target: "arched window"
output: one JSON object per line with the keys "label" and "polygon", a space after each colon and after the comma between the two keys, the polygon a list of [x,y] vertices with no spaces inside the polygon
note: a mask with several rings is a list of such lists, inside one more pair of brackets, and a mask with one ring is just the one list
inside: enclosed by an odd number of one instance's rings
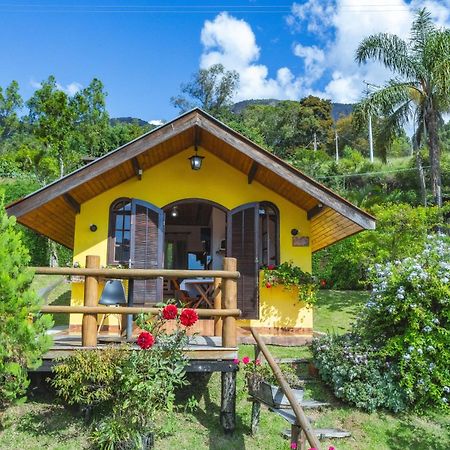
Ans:
{"label": "arched window", "polygon": [[259,246],[260,264],[266,266],[279,264],[279,218],[278,209],[272,203],[266,202],[261,202],[259,205],[259,218],[260,222],[259,226],[260,232],[260,241]]}
{"label": "arched window", "polygon": [[110,212],[109,237],[108,262],[110,264],[128,264],[130,259],[131,237],[131,222],[132,208],[131,199],[123,198],[118,200],[117,200],[111,205]]}

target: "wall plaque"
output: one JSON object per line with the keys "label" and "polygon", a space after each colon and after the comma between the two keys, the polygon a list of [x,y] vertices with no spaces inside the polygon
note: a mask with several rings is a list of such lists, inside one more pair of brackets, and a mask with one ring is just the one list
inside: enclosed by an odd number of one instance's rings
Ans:
{"label": "wall plaque", "polygon": [[305,236],[293,236],[292,239],[292,245],[295,247],[308,247],[309,245],[309,237]]}

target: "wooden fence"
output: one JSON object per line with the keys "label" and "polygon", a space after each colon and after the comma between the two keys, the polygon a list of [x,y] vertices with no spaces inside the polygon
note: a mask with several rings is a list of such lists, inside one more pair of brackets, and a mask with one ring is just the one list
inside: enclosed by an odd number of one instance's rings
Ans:
{"label": "wooden fence", "polygon": [[99,267],[100,257],[91,255],[86,257],[86,268],[63,268],[37,267],[33,268],[36,274],[45,275],[68,275],[85,277],[84,290],[84,306],[56,306],[48,305],[41,308],[41,313],[82,313],[82,347],[97,347],[97,314],[106,314],[111,313],[130,316],[134,314],[145,313],[152,315],[158,314],[162,308],[123,306],[111,308],[112,307],[98,305],[100,278],[133,280],[138,279],[153,279],[158,277],[177,278],[195,278],[202,277],[214,279],[214,309],[196,309],[199,318],[214,317],[215,321],[215,335],[222,336],[222,346],[230,348],[237,346],[236,318],[240,316],[241,312],[237,307],[237,280],[240,275],[236,270],[237,262],[235,258],[224,258],[224,270],[180,270],[158,269],[104,269]]}

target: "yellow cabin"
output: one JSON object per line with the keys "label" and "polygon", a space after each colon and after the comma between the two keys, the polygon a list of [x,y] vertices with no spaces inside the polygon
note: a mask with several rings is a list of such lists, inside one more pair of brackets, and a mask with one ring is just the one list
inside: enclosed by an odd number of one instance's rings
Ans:
{"label": "yellow cabin", "polygon": [[[115,150],[8,207],[8,213],[15,216],[20,223],[72,249],[74,253],[74,263],[83,267],[87,255],[98,255],[102,266],[115,267],[185,269],[221,269],[225,255],[235,257],[241,277],[238,281],[238,308],[243,312],[238,324],[239,334],[244,337],[252,325],[272,343],[292,343],[313,335],[313,310],[298,302],[296,293],[287,291],[280,286],[269,289],[261,285],[260,271],[262,266],[291,261],[306,271],[311,272],[312,253],[360,231],[375,228],[375,219],[371,216],[199,109],[195,109]],[[169,279],[136,280],[128,299],[134,306],[155,304],[165,297],[175,297],[191,306],[212,307],[213,280],[206,279]],[[72,286],[72,305],[83,305],[83,286],[81,282]],[[213,320],[201,320],[198,331],[204,335],[213,334]],[[71,314],[70,331],[79,332],[81,324],[81,315]],[[117,323],[110,317],[103,325],[105,329],[117,328]]]}

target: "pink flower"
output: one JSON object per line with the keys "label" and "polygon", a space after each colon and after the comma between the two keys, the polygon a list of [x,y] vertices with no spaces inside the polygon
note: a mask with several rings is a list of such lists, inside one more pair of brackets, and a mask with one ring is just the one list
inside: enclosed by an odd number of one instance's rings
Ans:
{"label": "pink flower", "polygon": [[328,450],[336,450],[334,446],[330,446]]}
{"label": "pink flower", "polygon": [[276,268],[276,266],[272,264],[270,265],[268,265],[268,270],[275,270]]}
{"label": "pink flower", "polygon": [[243,357],[242,360],[243,364],[248,364],[250,362],[250,358],[247,356]]}
{"label": "pink flower", "polygon": [[293,442],[290,444],[290,448],[293,449],[297,449],[297,443]]}
{"label": "pink flower", "polygon": [[239,365],[240,363],[240,359],[239,358],[235,358],[233,361],[233,362],[235,365]]}
{"label": "pink flower", "polygon": [[255,365],[259,365],[257,366],[261,365],[261,361],[258,359],[255,360]]}
{"label": "pink flower", "polygon": [[310,448],[307,450],[317,450],[317,448],[313,447],[315,448]]}

